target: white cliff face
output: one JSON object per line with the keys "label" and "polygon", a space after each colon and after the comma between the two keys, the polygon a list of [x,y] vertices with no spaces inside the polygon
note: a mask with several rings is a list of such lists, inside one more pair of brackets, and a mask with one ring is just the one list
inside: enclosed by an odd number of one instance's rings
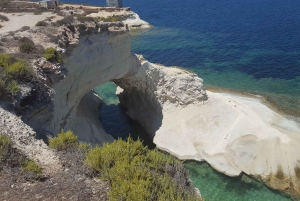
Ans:
{"label": "white cliff face", "polygon": [[300,127],[298,123],[289,120],[268,108],[257,99],[227,94],[205,92],[201,79],[194,74],[182,70],[163,67],[144,61],[138,73],[131,77],[115,81],[124,91],[118,89],[121,104],[128,108],[127,114],[132,118],[139,121],[154,138],[154,142],[158,148],[168,152],[183,160],[192,159],[200,161],[205,160],[217,170],[229,176],[237,176],[242,172],[260,178],[273,188],[294,193],[300,195]]}
{"label": "white cliff face", "polygon": [[[127,32],[122,34],[117,34],[113,37],[107,33],[84,36],[80,38],[78,45],[72,50],[72,54],[64,60],[66,68],[68,72],[65,78],[53,86],[56,93],[53,98],[54,105],[53,120],[49,130],[51,130],[55,133],[57,133],[62,129],[68,129],[72,130],[77,134],[82,133],[85,137],[81,140],[87,140],[95,143],[102,144],[103,142],[112,141],[112,137],[106,134],[102,128],[97,116],[91,119],[92,115],[86,107],[93,107],[90,103],[84,100],[90,99],[91,96],[83,98],[90,91],[97,86],[105,83],[113,79],[118,79],[134,71],[138,68],[140,64],[136,56],[131,53],[130,49],[131,47],[129,34]],[[94,110],[97,110],[96,104],[92,104],[95,106]],[[81,101],[85,102],[80,104]]]}
{"label": "white cliff face", "polygon": [[179,107],[191,104],[198,104],[207,99],[206,93],[201,80],[196,74],[175,68],[169,68],[153,64],[147,61],[144,61],[138,72],[133,76],[123,78],[115,81],[116,84],[121,87],[125,91],[119,90],[119,98],[122,104],[128,109],[127,114],[133,119],[139,121],[151,136],[153,137],[161,125],[164,111],[170,107]]}

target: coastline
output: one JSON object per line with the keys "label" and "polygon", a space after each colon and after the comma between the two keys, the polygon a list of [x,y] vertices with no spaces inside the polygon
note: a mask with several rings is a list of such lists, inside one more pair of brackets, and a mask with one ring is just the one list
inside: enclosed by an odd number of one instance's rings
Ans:
{"label": "coastline", "polygon": [[[246,97],[257,99],[261,101],[262,103],[263,104],[272,110],[280,114],[281,115],[291,119],[295,121],[300,122],[300,115],[298,116],[292,113],[287,110],[283,110],[278,107],[278,105],[271,102],[267,100],[268,94],[271,94],[267,92],[266,93],[262,92],[248,91],[231,88],[224,88],[217,86],[207,85],[205,86],[207,90],[208,91],[209,91],[217,93],[224,93]],[[277,94],[273,94],[271,95],[275,95]]]}

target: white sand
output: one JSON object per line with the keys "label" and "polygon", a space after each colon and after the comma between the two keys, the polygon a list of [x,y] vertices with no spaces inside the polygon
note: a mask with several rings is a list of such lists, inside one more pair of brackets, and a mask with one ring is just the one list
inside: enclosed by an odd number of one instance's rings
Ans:
{"label": "white sand", "polygon": [[11,14],[5,13],[0,13],[2,15],[6,15],[4,16],[8,17],[9,21],[0,22],[0,24],[4,27],[0,28],[0,34],[6,33],[11,31],[15,31],[20,29],[25,26],[29,26],[31,28],[35,26],[38,21],[42,21],[46,19],[48,17],[55,16],[55,19],[52,20],[55,21],[61,19],[62,19],[62,17],[57,15],[50,12],[46,12],[39,15],[35,15],[32,13],[14,13],[16,14],[10,13]]}

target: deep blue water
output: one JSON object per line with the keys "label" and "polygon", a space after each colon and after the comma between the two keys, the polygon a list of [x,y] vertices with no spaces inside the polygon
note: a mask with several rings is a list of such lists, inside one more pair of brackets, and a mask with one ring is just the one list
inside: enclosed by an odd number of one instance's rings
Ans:
{"label": "deep blue water", "polygon": [[[161,63],[167,66],[180,66],[193,71],[203,78],[206,85],[259,93],[266,93],[275,97],[281,97],[277,100],[295,110],[300,110],[300,0],[294,0],[177,0],[124,0],[124,4],[140,15],[141,18],[153,25],[153,29],[138,35],[132,34],[132,49],[134,53],[143,54],[145,58],[154,63]],[[212,170],[209,165],[189,162],[186,166],[190,171],[195,185],[208,200],[290,200],[290,199],[245,176],[237,178],[229,178]],[[139,129],[126,117],[125,113],[120,107],[114,93],[116,87],[112,84],[108,84],[96,90],[106,101],[101,110],[101,119],[107,132],[124,138],[129,133],[141,136],[145,134]],[[105,0],[69,0],[75,3],[87,3],[93,5],[105,5]],[[288,96],[293,99],[283,99]]]}

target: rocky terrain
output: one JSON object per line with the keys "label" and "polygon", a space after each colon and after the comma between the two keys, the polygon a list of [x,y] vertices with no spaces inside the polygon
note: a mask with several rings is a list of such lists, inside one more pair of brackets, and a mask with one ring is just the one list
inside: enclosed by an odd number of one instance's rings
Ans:
{"label": "rocky terrain", "polygon": [[[93,88],[112,80],[119,86],[118,93],[121,103],[128,109],[127,114],[133,119],[138,120],[152,137],[159,148],[173,154],[181,159],[206,160],[217,170],[231,176],[236,176],[243,172],[261,179],[273,188],[300,195],[299,163],[300,131],[299,124],[288,120],[265,106],[258,99],[206,92],[201,79],[195,74],[186,70],[153,64],[132,53],[129,31],[129,26],[120,21],[122,14],[116,20],[114,15],[99,16],[102,8],[97,8],[65,5],[61,11],[45,12],[36,18],[33,13],[18,13],[18,17],[32,19],[12,28],[9,23],[17,24],[17,17],[11,13],[0,12],[10,20],[3,23],[0,48],[1,54],[13,55],[15,62],[24,59],[32,69],[30,75],[16,79],[18,83],[17,90],[8,83],[4,85],[11,90],[4,92],[9,94],[1,98],[0,123],[1,130],[12,137],[16,146],[28,156],[34,158],[45,170],[45,176],[68,172],[56,153],[47,148],[47,138],[54,136],[62,130],[72,130],[83,141],[100,145],[113,140],[112,136],[105,132],[99,119],[98,108],[102,101],[92,92]],[[84,178],[87,183],[94,185],[92,179]],[[48,49],[53,57],[43,54]],[[23,44],[27,44],[25,51],[20,51]],[[116,12],[115,10],[104,11],[108,13]],[[130,18],[138,19],[133,13]]]}

